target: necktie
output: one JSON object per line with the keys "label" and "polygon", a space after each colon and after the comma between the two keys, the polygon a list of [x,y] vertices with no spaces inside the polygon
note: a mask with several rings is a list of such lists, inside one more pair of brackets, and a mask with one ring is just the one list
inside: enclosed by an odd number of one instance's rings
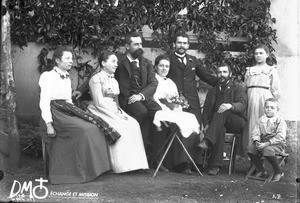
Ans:
{"label": "necktie", "polygon": [[132,63],[137,70],[138,66],[137,61],[132,61]]}
{"label": "necktie", "polygon": [[224,92],[226,88],[226,86],[224,85],[219,87],[221,87],[221,92]]}
{"label": "necktie", "polygon": [[186,65],[185,56],[181,57],[178,57],[182,64],[183,63],[185,65]]}

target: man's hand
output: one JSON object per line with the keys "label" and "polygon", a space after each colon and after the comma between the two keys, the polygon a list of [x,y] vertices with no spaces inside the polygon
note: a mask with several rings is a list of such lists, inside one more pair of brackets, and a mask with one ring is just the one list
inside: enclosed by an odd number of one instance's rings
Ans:
{"label": "man's hand", "polygon": [[257,149],[260,144],[260,142],[256,140],[255,142],[254,140],[255,147],[256,145]]}
{"label": "man's hand", "polygon": [[72,98],[73,96],[76,100],[82,96],[82,93],[79,91],[74,91],[72,94]]}
{"label": "man's hand", "polygon": [[136,94],[132,95],[130,98],[129,96],[128,103],[128,104],[135,103],[137,101],[141,101],[143,99],[142,95],[138,94]]}
{"label": "man's hand", "polygon": [[206,133],[206,132],[209,126],[209,124],[208,124],[204,127],[203,132],[205,135]]}
{"label": "man's hand", "polygon": [[258,149],[261,150],[262,150],[266,147],[270,145],[270,142],[266,142],[262,143],[259,142],[257,145]]}
{"label": "man's hand", "polygon": [[229,103],[222,103],[219,108],[217,112],[220,113],[222,113],[226,111],[227,110],[231,109],[233,106]]}

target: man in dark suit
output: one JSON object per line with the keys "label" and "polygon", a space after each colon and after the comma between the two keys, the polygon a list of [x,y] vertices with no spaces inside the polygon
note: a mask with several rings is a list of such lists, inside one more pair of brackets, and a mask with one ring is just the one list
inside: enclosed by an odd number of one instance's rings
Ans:
{"label": "man in dark suit", "polygon": [[[187,100],[190,106],[187,111],[194,114],[198,121],[201,125],[201,116],[200,103],[197,88],[196,75],[202,80],[207,83],[214,86],[217,82],[217,78],[202,68],[200,63],[197,58],[186,53],[189,48],[189,36],[184,33],[178,33],[174,38],[173,44],[175,51],[174,53],[170,55],[170,68],[169,72],[167,76],[174,81],[177,86],[178,90]],[[177,168],[178,172],[181,172],[189,174],[191,170],[191,164],[188,158],[185,153],[180,146],[178,142],[176,142],[171,150],[178,151],[178,157],[172,160],[177,160],[172,163]],[[196,163],[201,168],[202,163],[201,156],[201,150],[196,147],[196,146],[200,141],[199,135],[191,135],[188,139],[182,138],[184,144],[192,157]]]}
{"label": "man in dark suit", "polygon": [[158,84],[153,67],[151,61],[143,57],[142,43],[142,39],[140,33],[133,33],[125,37],[125,43],[126,53],[120,56],[118,62],[118,67],[115,73],[115,77],[119,83],[120,93],[118,98],[120,107],[126,111],[130,115],[136,119],[139,123],[141,127],[145,147],[147,147],[148,136],[149,132],[149,126],[152,122],[156,111],[161,110],[161,107],[154,101],[153,96],[156,90]]}
{"label": "man in dark suit", "polygon": [[205,135],[203,140],[199,143],[199,147],[206,150],[208,147],[212,147],[212,149],[209,163],[210,169],[208,172],[209,175],[217,175],[218,171],[219,171],[223,164],[223,146],[226,132],[233,133],[242,133],[246,122],[246,113],[247,97],[244,88],[239,84],[235,82],[231,79],[231,71],[230,67],[226,64],[222,64],[217,68],[218,84],[215,88],[210,89],[206,97],[203,112],[203,117],[204,131]]}

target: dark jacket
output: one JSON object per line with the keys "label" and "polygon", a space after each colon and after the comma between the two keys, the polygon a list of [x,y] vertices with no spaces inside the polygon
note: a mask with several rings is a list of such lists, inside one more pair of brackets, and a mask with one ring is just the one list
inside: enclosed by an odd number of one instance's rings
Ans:
{"label": "dark jacket", "polygon": [[[126,55],[127,54],[122,54],[118,59],[118,67],[115,73],[115,77],[116,79],[119,83],[120,93],[118,98],[119,100],[119,104],[122,109],[125,109],[129,96],[131,89],[131,84],[130,80],[131,78],[130,63]],[[143,57],[142,57],[139,64],[140,66],[142,81],[142,90],[140,91],[144,96],[146,101],[150,99],[153,99],[153,96],[156,90],[158,84],[153,67],[153,66],[150,60]]]}
{"label": "dark jacket", "polygon": [[[232,112],[238,115],[246,120],[247,119],[246,114],[247,100],[247,96],[245,90],[241,85],[237,83],[232,80],[230,80],[228,84],[225,86],[227,87],[225,90],[223,99],[223,103],[229,103],[233,105],[233,109],[229,110]],[[204,126],[210,123],[212,120],[214,113],[214,105],[216,98],[216,94],[220,91],[216,91],[219,86],[217,86],[211,89],[210,89],[206,96],[206,97],[203,109],[203,115],[202,117]]]}
{"label": "dark jacket", "polygon": [[169,56],[170,58],[170,69],[167,77],[173,80],[177,86],[179,92],[182,92],[183,96],[185,96],[191,108],[195,109],[200,111],[200,104],[197,89],[196,78],[195,80],[196,75],[203,81],[213,86],[215,86],[217,82],[217,78],[211,74],[201,67],[201,65],[199,61],[196,57],[186,54],[187,60],[186,66],[179,61],[177,56],[174,53]]}

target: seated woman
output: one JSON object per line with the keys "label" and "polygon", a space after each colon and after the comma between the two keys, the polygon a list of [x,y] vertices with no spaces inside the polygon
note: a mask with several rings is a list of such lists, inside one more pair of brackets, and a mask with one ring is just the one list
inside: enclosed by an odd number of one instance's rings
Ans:
{"label": "seated woman", "polygon": [[[179,95],[176,84],[170,79],[165,76],[169,73],[170,63],[170,59],[165,55],[159,55],[155,60],[156,77],[158,81],[158,85],[154,97],[155,101],[161,106],[162,110],[157,112],[153,121],[156,126],[161,127],[160,121],[168,121],[172,123],[176,123],[180,130],[181,134],[180,138],[191,156],[195,160],[196,164],[200,165],[198,159],[200,151],[195,147],[195,143],[198,143],[194,139],[195,136],[189,136],[194,133],[199,134],[200,130],[199,124],[194,114],[189,113],[182,110],[184,108],[188,108],[188,104],[185,98]],[[171,147],[164,162],[164,166],[168,168],[177,172],[182,172],[187,174],[191,174],[191,167],[187,167],[186,165],[191,165],[190,161],[187,155],[176,139]],[[161,137],[157,137],[153,136],[152,144],[153,152],[152,152],[154,157],[157,154],[163,143],[165,138]]]}
{"label": "seated woman", "polygon": [[73,57],[71,49],[67,47],[58,47],[53,54],[53,61],[56,65],[51,71],[42,73],[39,80],[39,85],[41,90],[40,95],[40,106],[42,118],[40,124],[42,138],[45,143],[49,156],[49,179],[52,184],[73,183],[80,183],[90,181],[110,169],[106,140],[103,132],[94,124],[76,116],[67,113],[66,106],[86,117],[84,112],[72,104],[72,98],[71,81],[68,73],[73,63],[72,59]]}
{"label": "seated woman", "polygon": [[94,75],[91,79],[89,83],[90,90],[93,102],[88,106],[88,110],[94,114],[102,118],[122,135],[114,145],[108,146],[112,170],[116,173],[120,173],[142,169],[148,169],[148,164],[141,133],[140,127],[137,121],[122,110],[117,103],[117,99],[119,92],[119,86],[117,81],[114,77],[114,73],[118,65],[118,60],[116,56],[113,52],[108,51],[101,54],[99,58],[99,63],[101,67],[100,72]]}

